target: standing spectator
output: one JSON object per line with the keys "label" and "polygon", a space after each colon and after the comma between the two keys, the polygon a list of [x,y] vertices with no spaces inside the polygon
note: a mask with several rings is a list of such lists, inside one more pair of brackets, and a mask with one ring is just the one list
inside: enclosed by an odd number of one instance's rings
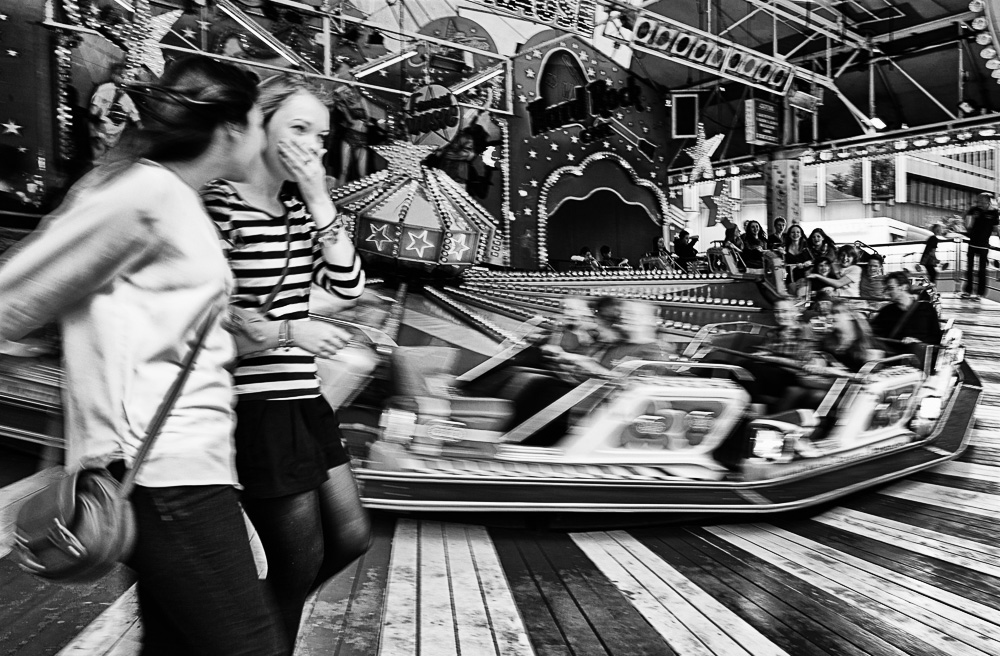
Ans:
{"label": "standing spectator", "polygon": [[867,298],[881,299],[885,299],[884,266],[884,259],[882,255],[876,253],[869,255],[867,263],[862,268],[862,276],[860,284],[860,296]]}
{"label": "standing spectator", "polygon": [[[262,145],[262,121],[254,79],[239,67],[194,56],[173,62],[157,85],[143,85],[143,127],[135,143],[138,160],[109,164],[81,179],[58,211],[0,270],[0,339],[16,339],[53,320],[59,320],[63,339],[67,422],[67,470],[106,465],[115,476],[132,466],[145,431],[212,308],[225,307],[233,283],[214,228],[195,190],[219,175],[241,179]],[[215,318],[183,388],[141,468],[131,500],[135,516],[136,544],[128,564],[136,572],[138,605],[143,625],[142,654],[212,654],[218,656],[283,656],[289,653],[276,610],[259,581],[238,499],[233,450],[232,380],[226,368],[234,356],[233,339]]]}
{"label": "standing spectator", "polygon": [[96,88],[90,99],[91,131],[91,146],[94,163],[102,163],[108,151],[116,145],[125,129],[130,125],[138,125],[140,116],[135,104],[123,87],[126,68],[125,63],[117,63],[111,67],[111,79]]}
{"label": "standing spectator", "polygon": [[767,249],[771,250],[779,254],[783,254],[784,248],[783,242],[786,223],[785,219],[781,217],[776,217],[773,222],[773,229],[767,237]]}
{"label": "standing spectator", "polygon": [[[203,200],[218,229],[236,281],[233,309],[257,334],[252,340],[236,340],[243,357],[234,373],[236,392],[236,469],[243,487],[243,505],[261,538],[268,562],[268,581],[284,617],[289,650],[294,642],[306,597],[318,581],[324,561],[335,572],[367,549],[370,528],[358,495],[336,415],[321,394],[315,357],[331,357],[348,342],[349,335],[338,327],[309,319],[310,290],[314,284],[342,299],[356,299],[364,289],[364,272],[349,235],[328,194],[322,162],[324,136],[329,126],[327,108],[304,81],[288,75],[275,75],[260,82],[260,101],[267,141],[241,182],[217,180],[202,191]],[[339,522],[330,523],[330,510],[335,510]],[[336,495],[325,495],[333,487]]]}
{"label": "standing spectator", "polygon": [[[966,279],[961,298],[970,298],[976,301],[986,293],[986,272],[989,241],[1000,222],[997,209],[992,206],[992,195],[988,193],[978,195],[976,205],[969,210],[966,215],[966,228],[969,241]],[[975,292],[973,295],[973,279],[978,257],[978,278]]]}
{"label": "standing spectator", "polygon": [[945,228],[940,224],[935,224],[932,228],[932,234],[925,243],[925,247],[920,260],[920,264],[926,269],[928,280],[935,285],[937,280],[937,267],[939,263],[936,253],[940,238],[943,234]]}
{"label": "standing spectator", "polygon": [[872,320],[872,330],[877,336],[888,339],[899,340],[907,344],[919,342],[932,345],[939,345],[942,335],[939,318],[933,304],[918,300],[913,293],[908,274],[899,270],[886,275],[886,290],[891,302],[880,309]]}

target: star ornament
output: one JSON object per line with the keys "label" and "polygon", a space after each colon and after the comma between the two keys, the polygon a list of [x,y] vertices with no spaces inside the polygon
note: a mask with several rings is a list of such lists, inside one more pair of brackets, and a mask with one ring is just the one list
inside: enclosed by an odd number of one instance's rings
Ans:
{"label": "star ornament", "polygon": [[15,123],[13,120],[9,119],[7,123],[0,124],[0,128],[1,127],[5,128],[2,134],[12,134],[17,136],[21,136],[21,131],[24,127]]}
{"label": "star ornament", "polygon": [[390,176],[404,175],[415,178],[421,178],[421,162],[437,148],[431,145],[415,144],[405,141],[395,141],[390,144],[371,147],[389,163]]}
{"label": "star ornament", "polygon": [[377,251],[381,252],[386,244],[394,241],[395,240],[386,233],[390,225],[386,224],[382,224],[378,226],[370,223],[371,234],[365,238],[365,242],[372,243],[374,244]]}
{"label": "star ornament", "polygon": [[469,234],[461,233],[453,238],[453,243],[451,255],[454,255],[456,260],[460,261],[465,253],[472,249],[468,244],[468,240]]}
{"label": "star ornament", "polygon": [[713,166],[711,160],[711,156],[719,146],[723,138],[722,134],[716,135],[707,140],[703,124],[699,123],[695,145],[689,148],[684,149],[684,152],[690,156],[694,164],[691,176],[691,180],[704,179],[711,179],[713,175]]}
{"label": "star ornament", "polygon": [[424,251],[429,248],[433,248],[433,244],[427,239],[428,233],[427,229],[420,232],[410,232],[406,235],[411,239],[404,249],[404,251],[411,251],[417,254],[417,258],[424,258]]}
{"label": "star ornament", "polygon": [[709,209],[709,215],[707,225],[709,227],[720,224],[727,227],[733,224],[732,220],[735,213],[738,209],[738,201],[731,196],[728,184],[724,181],[720,181],[716,183],[714,193],[710,196],[703,196],[702,200]]}
{"label": "star ornament", "polygon": [[178,9],[155,16],[151,16],[148,2],[141,2],[135,4],[135,15],[133,25],[133,40],[129,47],[129,59],[135,66],[144,65],[158,77],[164,72],[165,63],[159,43],[171,29],[174,24],[183,14],[183,10]]}

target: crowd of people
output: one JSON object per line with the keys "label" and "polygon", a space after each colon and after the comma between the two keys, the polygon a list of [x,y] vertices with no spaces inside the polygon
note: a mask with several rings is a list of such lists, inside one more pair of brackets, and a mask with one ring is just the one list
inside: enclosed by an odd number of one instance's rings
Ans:
{"label": "crowd of people", "polygon": [[[128,564],[135,570],[143,630],[143,654],[291,655],[306,594],[367,549],[371,529],[353,478],[335,413],[321,396],[315,358],[332,356],[350,340],[341,328],[309,319],[309,293],[314,284],[346,300],[358,297],[365,286],[360,260],[328,193],[322,158],[331,115],[315,89],[296,76],[278,75],[262,80],[243,68],[199,57],[174,60],[159,81],[124,84],[140,118],[124,128],[102,163],[73,186],[60,207],[36,231],[6,255],[0,271],[0,340],[19,340],[55,320],[61,325],[66,389],[66,468],[103,467],[120,480],[132,467],[147,428],[199,332],[206,335],[187,379],[138,475],[132,498],[138,539]],[[251,517],[267,557],[267,578],[261,582],[243,512]]]}

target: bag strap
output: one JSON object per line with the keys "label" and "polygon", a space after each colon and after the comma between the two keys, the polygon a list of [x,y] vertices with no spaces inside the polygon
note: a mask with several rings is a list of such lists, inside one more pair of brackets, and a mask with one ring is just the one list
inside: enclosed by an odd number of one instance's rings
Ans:
{"label": "bag strap", "polygon": [[221,311],[223,306],[219,305],[210,309],[208,316],[199,330],[196,341],[183,362],[181,370],[161,402],[147,430],[132,467],[123,479],[121,489],[122,497],[126,498],[131,494],[139,468],[150,451],[192,370],[196,359],[202,348],[209,332],[215,323]]}
{"label": "bag strap", "polygon": [[278,281],[267,297],[259,310],[261,315],[265,315],[270,309],[277,295],[281,290],[290,268],[291,254],[291,245],[292,239],[290,223],[290,213],[286,207],[285,216],[286,250],[286,260]]}
{"label": "bag strap", "polygon": [[914,297],[914,301],[904,314],[902,316],[888,336],[888,339],[896,339],[896,336],[914,313],[917,308],[917,305],[921,302]]}

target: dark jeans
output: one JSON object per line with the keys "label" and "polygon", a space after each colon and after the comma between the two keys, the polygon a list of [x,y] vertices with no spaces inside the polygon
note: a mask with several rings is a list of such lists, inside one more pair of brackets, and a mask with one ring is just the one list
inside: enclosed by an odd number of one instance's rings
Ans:
{"label": "dark jeans", "polygon": [[262,581],[258,580],[245,523],[241,513],[236,490],[229,485],[159,488],[137,487],[132,497],[138,527],[138,544],[129,564],[137,572],[139,605],[144,629],[142,656],[286,656],[291,653],[276,609]]}
{"label": "dark jeans", "polygon": [[973,274],[975,267],[975,261],[978,256],[978,269],[977,290],[975,293],[982,297],[986,292],[986,269],[987,265],[988,249],[984,247],[970,247],[968,249],[968,263],[965,284],[963,290],[966,293],[972,293],[973,281]]}

